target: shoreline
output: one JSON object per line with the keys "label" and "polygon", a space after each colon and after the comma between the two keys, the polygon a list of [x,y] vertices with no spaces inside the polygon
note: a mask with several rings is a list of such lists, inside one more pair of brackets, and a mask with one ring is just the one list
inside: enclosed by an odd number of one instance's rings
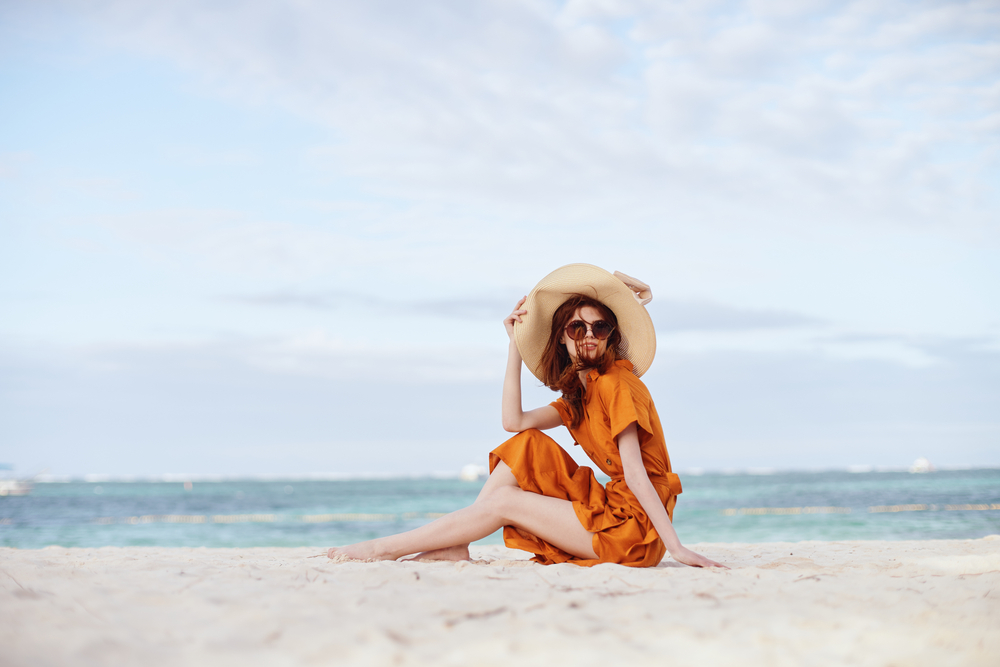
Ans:
{"label": "shoreline", "polygon": [[654,568],[638,569],[606,564],[587,569],[572,565],[539,566],[526,560],[531,555],[497,546],[472,546],[473,563],[334,563],[321,556],[326,547],[274,548],[132,547],[0,549],[0,637],[8,665],[123,664],[166,665],[291,664],[509,665],[513,661],[536,664],[571,661],[592,665],[616,658],[646,665],[667,661],[781,665],[845,663],[872,665],[994,664],[1000,645],[1000,535],[967,540],[705,543],[688,546],[732,567],[727,571],[695,570],[667,560]]}

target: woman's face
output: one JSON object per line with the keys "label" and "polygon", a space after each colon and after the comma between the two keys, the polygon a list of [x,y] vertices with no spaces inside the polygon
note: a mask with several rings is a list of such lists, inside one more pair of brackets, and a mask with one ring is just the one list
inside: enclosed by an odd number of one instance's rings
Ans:
{"label": "woman's face", "polygon": [[[597,360],[605,353],[607,340],[598,340],[593,334],[592,329],[588,327],[585,337],[578,342],[572,338],[563,329],[562,341],[574,363],[578,363],[581,359],[585,362]],[[603,318],[598,310],[589,306],[584,306],[576,310],[572,318],[566,324],[578,320],[590,325]]]}

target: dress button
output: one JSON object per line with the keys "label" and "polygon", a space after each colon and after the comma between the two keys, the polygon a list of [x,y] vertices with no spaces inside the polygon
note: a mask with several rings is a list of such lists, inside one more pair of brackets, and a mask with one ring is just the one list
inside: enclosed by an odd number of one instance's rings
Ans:
{"label": "dress button", "polygon": [[612,465],[612,461],[610,459],[606,459],[606,463],[609,467],[610,466]]}

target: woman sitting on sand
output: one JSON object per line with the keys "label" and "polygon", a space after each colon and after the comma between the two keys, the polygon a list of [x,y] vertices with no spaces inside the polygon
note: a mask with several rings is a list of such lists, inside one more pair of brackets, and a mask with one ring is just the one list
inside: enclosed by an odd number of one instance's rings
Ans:
{"label": "woman sitting on sand", "polygon": [[[645,305],[652,298],[648,287],[639,281],[585,264],[563,266],[544,278],[527,297],[521,299],[504,322],[510,341],[502,401],[503,429],[518,434],[490,453],[490,475],[474,504],[408,532],[328,550],[330,559],[392,560],[414,553],[419,560],[468,560],[470,542],[486,537],[503,526],[506,546],[535,553],[534,560],[544,564],[567,562],[588,566],[608,562],[639,567],[656,566],[667,551],[678,562],[698,567],[723,566],[682,546],[670,522],[681,483],[671,470],[660,423],[648,390],[638,377],[650,366],[655,350],[655,333]],[[527,411],[522,411],[520,375],[522,360],[539,380],[563,396],[550,405]],[[564,424],[591,459],[611,480],[603,487],[590,468],[579,466],[554,440],[541,432]]]}

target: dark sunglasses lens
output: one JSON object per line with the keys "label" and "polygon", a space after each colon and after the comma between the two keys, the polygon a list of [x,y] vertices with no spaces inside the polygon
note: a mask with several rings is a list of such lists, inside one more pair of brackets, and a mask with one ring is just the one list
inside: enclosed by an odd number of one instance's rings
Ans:
{"label": "dark sunglasses lens", "polygon": [[577,321],[569,323],[566,327],[566,331],[571,338],[575,340],[579,340],[585,337],[586,331],[586,326],[583,322]]}
{"label": "dark sunglasses lens", "polygon": [[592,325],[592,330],[595,337],[600,340],[607,339],[611,334],[613,330],[613,326],[609,323],[600,319]]}

